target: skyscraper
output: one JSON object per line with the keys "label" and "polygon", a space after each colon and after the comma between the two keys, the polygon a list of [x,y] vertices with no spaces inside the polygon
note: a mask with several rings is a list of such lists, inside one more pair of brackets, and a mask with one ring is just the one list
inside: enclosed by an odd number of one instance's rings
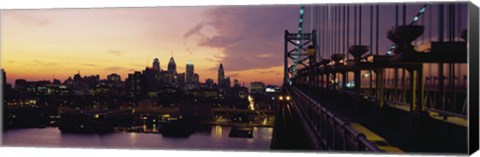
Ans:
{"label": "skyscraper", "polygon": [[176,64],[174,60],[173,56],[172,56],[169,61],[168,66],[168,71],[169,73],[174,75],[174,74],[178,73],[176,71]]}
{"label": "skyscraper", "polygon": [[176,79],[177,87],[180,89],[184,89],[185,85],[185,73],[180,73],[176,74]]}
{"label": "skyscraper", "polygon": [[194,81],[194,66],[192,62],[191,61],[187,61],[189,62],[186,65],[186,82],[189,83],[193,83]]}
{"label": "skyscraper", "polygon": [[223,66],[223,63],[222,65],[221,63],[218,71],[218,78],[217,82],[219,86],[223,86],[224,82],[223,84],[225,77]]}
{"label": "skyscraper", "polygon": [[231,87],[231,82],[230,77],[225,77],[224,82],[225,85],[223,86],[227,87]]}
{"label": "skyscraper", "polygon": [[142,93],[143,88],[142,87],[142,76],[141,72],[137,71],[136,71],[133,73],[128,74],[128,78],[126,79],[127,93],[129,97],[136,97],[141,95]]}
{"label": "skyscraper", "polygon": [[158,58],[155,58],[153,62],[152,68],[157,71],[160,71],[160,63]]}

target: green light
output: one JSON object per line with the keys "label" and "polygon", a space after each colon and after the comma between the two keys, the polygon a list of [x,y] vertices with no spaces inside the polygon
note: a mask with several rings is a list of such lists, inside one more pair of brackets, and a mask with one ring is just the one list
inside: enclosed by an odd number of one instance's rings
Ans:
{"label": "green light", "polygon": [[425,12],[426,8],[427,7],[422,7],[419,12],[421,13]]}

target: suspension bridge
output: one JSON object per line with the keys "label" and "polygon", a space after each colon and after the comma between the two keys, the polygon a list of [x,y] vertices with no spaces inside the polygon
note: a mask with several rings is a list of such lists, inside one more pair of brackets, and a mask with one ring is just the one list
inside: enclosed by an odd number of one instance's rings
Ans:
{"label": "suspension bridge", "polygon": [[467,3],[430,3],[426,4],[358,4],[301,6],[299,11],[300,15],[298,29],[291,33],[286,29],[284,33],[284,77],[283,94],[291,97],[291,101],[280,101],[277,109],[272,144],[272,149],[283,149],[388,152],[467,152],[468,135],[467,106],[469,101],[467,95],[468,80],[467,61]]}

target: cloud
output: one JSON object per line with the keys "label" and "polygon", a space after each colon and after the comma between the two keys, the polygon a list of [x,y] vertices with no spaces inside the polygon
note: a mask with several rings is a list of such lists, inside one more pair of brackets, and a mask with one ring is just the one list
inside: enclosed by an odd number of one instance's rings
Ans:
{"label": "cloud", "polygon": [[78,63],[81,65],[89,66],[94,67],[98,67],[99,65],[87,63]]}
{"label": "cloud", "polygon": [[128,70],[128,69],[123,67],[111,66],[113,67],[108,67],[103,70],[108,71],[114,72],[122,70]]}
{"label": "cloud", "polygon": [[231,78],[235,77],[239,77],[241,75],[239,73],[235,73],[235,74],[228,75],[228,77],[232,77]]}
{"label": "cloud", "polygon": [[128,69],[129,73],[132,73],[136,71],[140,71],[137,69]]}
{"label": "cloud", "polygon": [[98,67],[100,66],[96,64],[86,63],[77,63],[65,62],[67,63],[63,63],[61,64],[72,65],[76,66],[80,65],[94,67]]}
{"label": "cloud", "polygon": [[206,61],[214,62],[218,63],[216,62],[220,62],[220,60],[215,58],[205,58]]}
{"label": "cloud", "polygon": [[[202,34],[201,34],[200,30],[204,27],[204,21],[203,21],[199,23],[184,34],[184,38],[187,38],[193,35],[197,34],[197,35],[199,34],[204,35]],[[184,43],[185,45],[185,42]]]}
{"label": "cloud", "polygon": [[26,13],[16,12],[7,12],[6,15],[11,17],[16,20],[26,25],[41,26],[45,26],[51,23],[51,22],[49,19],[36,16],[35,14],[31,15]]}
{"label": "cloud", "polygon": [[116,50],[110,50],[112,51],[108,51],[108,53],[113,54],[117,56],[120,56],[125,52]]}
{"label": "cloud", "polygon": [[143,64],[130,63],[130,65],[131,65],[144,68],[145,67],[147,66]]}
{"label": "cloud", "polygon": [[273,70],[269,70],[267,71],[258,71],[259,73],[266,74],[277,72]]}
{"label": "cloud", "polygon": [[217,67],[213,67],[205,69],[205,71],[217,71],[219,67],[215,66]]}
{"label": "cloud", "polygon": [[192,56],[193,54],[193,52],[188,48],[186,48],[187,52],[189,52]]}
{"label": "cloud", "polygon": [[[210,9],[205,12],[203,21],[194,26],[184,34],[184,38],[189,38],[194,36],[199,38],[196,45],[212,48],[220,49],[225,54],[218,58],[228,70],[237,71],[251,69],[266,68],[283,65],[283,36],[286,29],[293,30],[298,22],[298,6],[258,6],[240,7],[236,7],[225,7]],[[207,31],[209,30],[214,30],[214,33]]]}
{"label": "cloud", "polygon": [[39,64],[43,66],[53,66],[57,65],[57,63],[51,62],[44,62],[37,60],[33,60],[34,63]]}

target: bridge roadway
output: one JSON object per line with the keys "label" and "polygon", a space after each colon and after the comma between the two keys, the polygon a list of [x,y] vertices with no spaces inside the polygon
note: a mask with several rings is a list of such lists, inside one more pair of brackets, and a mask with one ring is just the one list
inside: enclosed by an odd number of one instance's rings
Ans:
{"label": "bridge roadway", "polygon": [[271,146],[273,149],[296,150],[309,150],[313,148],[308,143],[307,137],[303,128],[297,121],[299,121],[297,115],[293,113],[292,108],[292,103],[288,101],[281,101],[276,108],[276,118],[274,126],[273,137]]}
{"label": "bridge roadway", "polygon": [[[335,94],[325,94],[324,97],[312,95],[307,96],[307,89],[300,87],[288,87],[284,90],[292,97],[292,101],[280,106],[277,111],[276,120],[272,145],[272,149],[292,149],[307,145],[304,149],[337,150],[372,151],[377,151],[390,153],[409,152],[464,152],[461,145],[456,144],[461,142],[449,140],[457,137],[463,139],[455,133],[460,133],[467,127],[457,124],[440,120],[434,116],[434,112],[428,112],[430,119],[423,120],[423,124],[428,124],[420,127],[423,133],[418,134],[411,131],[410,128],[403,128],[401,126],[410,125],[411,118],[407,111],[399,110],[386,112],[395,114],[390,115],[379,118],[374,115],[368,116],[359,112],[367,112],[361,109],[348,108],[350,107],[344,103],[353,103],[348,100],[334,100]],[[319,147],[312,147],[312,139],[318,142]],[[441,132],[448,132],[446,135],[453,137],[445,138],[438,137],[445,134]],[[303,142],[304,144],[296,144],[292,141]],[[325,93],[320,91],[315,91],[311,93]],[[389,110],[395,110],[395,107],[389,107]],[[348,135],[348,131],[356,136]],[[309,125],[299,125],[305,123],[311,124]],[[395,121],[390,117],[396,117]],[[396,124],[399,120],[402,124]],[[451,120],[455,120],[455,118],[448,118]],[[300,140],[304,138],[311,140]],[[345,97],[342,99],[349,99]]]}

